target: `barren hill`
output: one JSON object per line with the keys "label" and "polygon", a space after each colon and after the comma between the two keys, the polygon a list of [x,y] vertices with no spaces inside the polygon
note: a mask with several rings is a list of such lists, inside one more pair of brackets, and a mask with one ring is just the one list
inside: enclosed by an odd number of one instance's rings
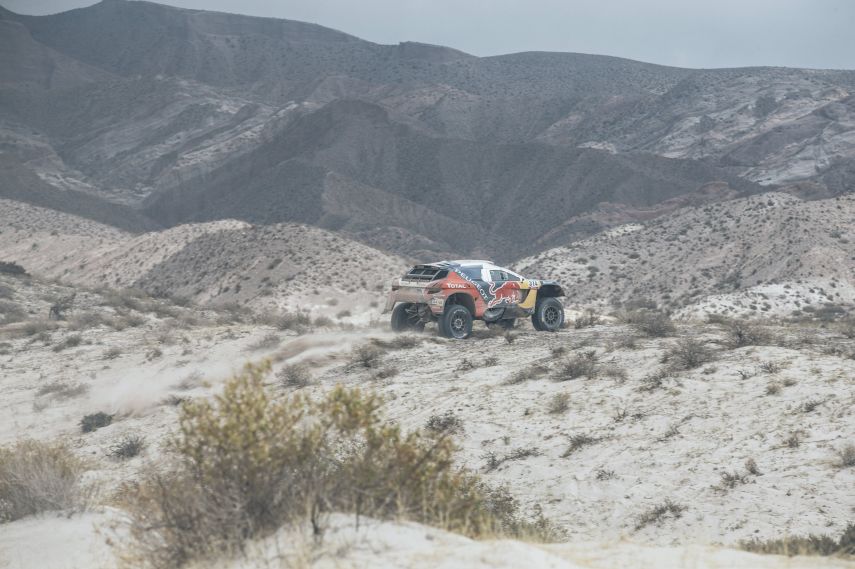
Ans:
{"label": "barren hill", "polygon": [[703,311],[730,314],[783,314],[817,309],[828,303],[852,303],[855,299],[855,236],[851,222],[855,215],[855,196],[847,196],[815,201],[804,201],[786,194],[769,193],[764,195],[681,209],[643,224],[625,225],[589,239],[545,251],[520,262],[522,270],[541,275],[557,275],[569,284],[571,302],[586,302],[606,300],[619,302],[644,298],[675,307],[681,307],[701,303]]}
{"label": "barren hill", "polygon": [[246,306],[260,313],[277,314],[285,310],[306,311],[314,315],[364,318],[384,300],[380,292],[390,279],[403,271],[408,261],[317,228],[295,224],[254,225],[233,220],[176,226],[168,230],[133,234],[75,216],[0,199],[0,218],[3,228],[0,241],[4,261],[16,262],[32,273],[90,287],[140,288],[153,295],[185,298],[201,304]]}

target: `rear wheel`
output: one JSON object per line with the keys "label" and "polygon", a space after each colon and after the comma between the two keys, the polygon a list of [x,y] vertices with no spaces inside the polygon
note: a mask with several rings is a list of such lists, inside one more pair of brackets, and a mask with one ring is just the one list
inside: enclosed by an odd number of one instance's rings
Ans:
{"label": "rear wheel", "polygon": [[549,297],[537,301],[534,313],[531,318],[534,328],[539,331],[547,331],[554,332],[561,328],[564,322],[564,313],[563,306],[559,300],[553,297]]}
{"label": "rear wheel", "polygon": [[465,339],[471,334],[472,326],[472,315],[466,307],[461,305],[452,305],[447,307],[440,318],[439,325],[440,333],[446,337],[456,339]]}
{"label": "rear wheel", "polygon": [[392,330],[397,332],[412,331],[423,331],[425,323],[421,321],[416,305],[412,303],[400,303],[393,309],[391,317],[391,324]]}

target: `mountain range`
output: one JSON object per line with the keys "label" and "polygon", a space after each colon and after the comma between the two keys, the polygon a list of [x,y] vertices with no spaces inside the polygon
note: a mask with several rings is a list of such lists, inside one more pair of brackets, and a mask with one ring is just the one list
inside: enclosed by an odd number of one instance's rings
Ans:
{"label": "mountain range", "polygon": [[614,226],[651,219],[688,205],[698,206],[775,191],[807,199],[827,198],[850,192],[855,180],[855,72],[776,68],[694,70],[660,66],[612,57],[564,53],[526,53],[480,58],[450,48],[409,42],[384,46],[309,23],[181,9],[140,1],[108,0],[89,7],[48,16],[24,16],[0,9],[0,197],[69,213],[132,233],[165,229],[183,224],[235,219],[258,225],[307,224],[362,242],[389,254],[427,260],[439,256],[488,256],[507,262],[590,237]]}

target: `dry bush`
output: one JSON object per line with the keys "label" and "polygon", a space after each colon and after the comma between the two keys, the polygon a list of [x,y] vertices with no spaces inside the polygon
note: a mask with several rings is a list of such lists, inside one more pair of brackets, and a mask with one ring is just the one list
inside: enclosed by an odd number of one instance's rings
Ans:
{"label": "dry bush", "polygon": [[27,315],[26,311],[19,305],[10,301],[0,300],[0,325],[20,322],[26,319]]}
{"label": "dry bush", "polygon": [[561,392],[554,395],[550,400],[547,406],[547,412],[551,414],[561,414],[567,411],[569,407],[570,395],[566,392]]}
{"label": "dry bush", "polygon": [[570,444],[561,455],[562,459],[567,457],[581,449],[587,446],[598,443],[601,439],[600,438],[585,434],[578,434],[570,437]]}
{"label": "dry bush", "polygon": [[824,556],[855,556],[855,523],[849,523],[838,539],[825,535],[818,535],[796,536],[763,540],[756,539],[748,541],[743,541],[739,544],[742,549],[756,553],[792,556],[801,555]]}
{"label": "dry bush", "polygon": [[850,317],[840,322],[840,331],[843,336],[849,339],[855,339],[855,318]]}
{"label": "dry bush", "polygon": [[537,379],[544,376],[550,370],[541,364],[534,363],[511,374],[505,381],[505,385],[514,385],[522,383],[529,380]]}
{"label": "dry bush", "polygon": [[226,384],[220,396],[186,403],[181,407],[179,431],[168,446],[172,459],[167,469],[146,472],[140,482],[125,488],[129,517],[130,555],[137,566],[174,567],[221,552],[239,550],[246,539],[267,534],[285,524],[310,522],[318,536],[323,530],[323,516],[330,512],[348,512],[385,519],[405,518],[476,536],[515,527],[516,515],[498,516],[478,476],[454,466],[455,445],[446,432],[427,436],[418,431],[405,433],[395,424],[383,420],[378,397],[338,386],[317,402],[296,393],[273,401],[263,389],[269,365],[249,366]]}
{"label": "dry bush", "polygon": [[137,434],[127,434],[111,447],[109,454],[112,458],[119,460],[126,460],[138,456],[146,446],[145,438]]}
{"label": "dry bush", "polygon": [[31,337],[57,329],[59,325],[57,322],[44,319],[37,319],[33,320],[29,320],[21,327],[21,332],[24,336]]}
{"label": "dry bush", "polygon": [[662,503],[655,506],[641,514],[636,522],[635,529],[637,531],[651,524],[659,524],[663,520],[670,516],[676,519],[681,517],[683,512],[687,507],[673,502],[668,498]]}
{"label": "dry bush", "polygon": [[492,472],[496,470],[503,464],[510,461],[523,460],[527,458],[540,455],[539,449],[531,447],[533,448],[518,448],[501,457],[497,456],[494,452],[489,452],[483,457],[486,459],[485,472]]}
{"label": "dry bush", "polygon": [[77,334],[66,337],[62,342],[60,342],[51,349],[55,352],[59,352],[69,348],[77,347],[81,345],[83,341],[82,336]]}
{"label": "dry bush", "polygon": [[712,350],[704,343],[698,340],[691,338],[684,338],[679,340],[667,349],[662,359],[662,363],[667,363],[672,369],[681,370],[687,370],[694,369],[713,360],[714,354]]}
{"label": "dry bush", "polygon": [[599,314],[592,309],[586,309],[579,317],[574,320],[573,324],[575,329],[583,329],[583,328],[595,326],[601,323],[601,318]]}
{"label": "dry bush", "polygon": [[424,340],[424,338],[414,335],[400,334],[390,340],[386,340],[378,338],[374,338],[370,341],[378,347],[383,349],[394,350],[408,349],[413,348],[421,344]]}
{"label": "dry bush", "polygon": [[311,329],[312,323],[311,317],[307,313],[298,312],[294,313],[290,312],[285,312],[276,319],[274,325],[281,330],[290,330],[302,334]]}
{"label": "dry bush", "polygon": [[86,466],[70,452],[64,445],[27,440],[19,442],[12,446],[0,448],[0,522],[10,521],[49,510],[64,510],[86,506],[86,494],[80,487],[80,478]]}
{"label": "dry bush", "polygon": [[676,331],[676,328],[670,317],[665,313],[654,310],[640,310],[633,312],[627,313],[624,318],[635,330],[644,335],[650,337],[665,337],[673,335]]}
{"label": "dry bush", "polygon": [[247,351],[260,351],[269,350],[278,347],[281,343],[281,339],[279,335],[274,333],[269,333],[247,346]]}
{"label": "dry bush", "polygon": [[839,468],[844,468],[855,467],[855,445],[851,444],[847,444],[838,452],[840,460],[838,464]]}
{"label": "dry bush", "polygon": [[726,323],[724,345],[731,349],[735,349],[747,346],[764,345],[768,343],[772,340],[772,336],[767,330],[760,326],[743,320],[731,320]]}
{"label": "dry bush", "polygon": [[300,388],[308,386],[312,380],[311,368],[305,363],[298,363],[285,366],[275,375],[283,387],[293,387]]}
{"label": "dry bush", "polygon": [[573,380],[582,377],[593,379],[597,377],[599,370],[596,351],[592,350],[574,357],[561,363],[556,371],[555,376],[555,381],[564,381]]}
{"label": "dry bush", "polygon": [[78,383],[68,383],[61,381],[55,381],[42,386],[36,391],[36,395],[40,397],[48,396],[53,399],[58,400],[65,400],[80,396],[88,392],[89,388],[87,385]]}
{"label": "dry bush", "polygon": [[464,429],[463,423],[461,419],[455,415],[453,411],[449,410],[442,415],[435,414],[430,417],[425,425],[425,429],[429,432],[436,434],[448,434],[457,435],[462,433]]}
{"label": "dry bush", "polygon": [[370,369],[378,367],[385,352],[384,350],[374,345],[365,344],[354,348],[351,353],[351,363],[355,366]]}

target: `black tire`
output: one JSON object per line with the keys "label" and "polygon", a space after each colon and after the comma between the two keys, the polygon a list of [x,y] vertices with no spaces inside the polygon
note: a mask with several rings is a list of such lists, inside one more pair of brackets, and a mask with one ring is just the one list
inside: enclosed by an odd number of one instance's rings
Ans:
{"label": "black tire", "polygon": [[564,311],[563,306],[557,298],[551,297],[537,300],[535,311],[531,317],[534,328],[539,331],[545,331],[554,332],[560,329],[564,322]]}
{"label": "black tire", "polygon": [[471,334],[473,321],[472,316],[468,309],[462,305],[452,305],[446,307],[439,321],[439,328],[441,335],[448,338],[457,339],[465,339]]}
{"label": "black tire", "polygon": [[391,324],[392,330],[397,332],[414,331],[423,331],[425,323],[420,320],[416,314],[415,317],[411,311],[414,305],[411,303],[400,303],[393,309],[391,317]]}

